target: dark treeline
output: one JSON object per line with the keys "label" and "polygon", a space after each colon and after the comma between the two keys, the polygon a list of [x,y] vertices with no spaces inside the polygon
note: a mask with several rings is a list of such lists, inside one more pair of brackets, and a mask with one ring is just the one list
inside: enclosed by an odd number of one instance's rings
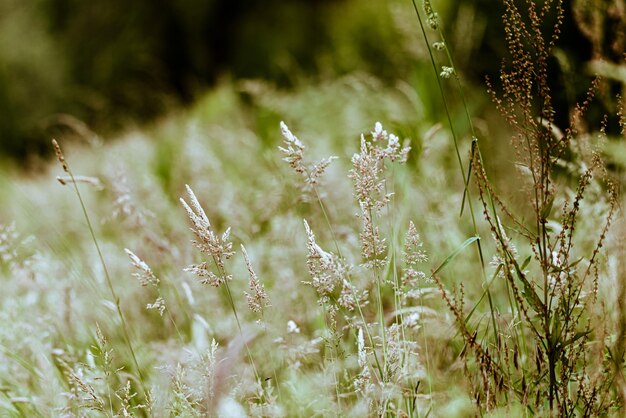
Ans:
{"label": "dark treeline", "polygon": [[132,0],[29,0],[0,0],[0,40],[6,50],[0,53],[0,151],[20,157],[32,152],[38,153],[48,146],[47,137],[69,120],[61,115],[69,115],[99,130],[112,131],[131,120],[145,120],[160,114],[173,103],[187,103],[225,72],[236,78],[253,77],[271,80],[282,86],[290,86],[294,71],[312,74],[316,72],[316,58],[322,50],[331,48],[327,17],[333,13],[331,8],[341,4],[344,0]]}
{"label": "dark treeline", "polygon": [[[0,0],[0,153],[22,159],[31,153],[38,154],[49,149],[49,137],[81,129],[82,123],[107,136],[129,123],[150,120],[176,105],[190,103],[223,75],[233,78],[263,78],[287,89],[305,78],[335,75],[357,70],[371,73],[384,80],[406,78],[415,71],[415,56],[408,53],[388,2],[357,0],[54,0]],[[594,35],[606,43],[624,30],[624,18],[606,12],[610,0],[595,0],[587,2],[566,1],[566,19],[559,46],[560,58],[555,60],[553,82],[560,100],[568,104],[584,95],[590,77],[584,66],[594,55],[608,55],[599,48],[617,50],[624,45],[605,45],[594,41]],[[496,78],[505,49],[501,20],[502,4],[489,0],[472,0],[465,2],[440,2],[445,30],[453,41],[461,71],[480,83],[486,73]],[[410,3],[397,1],[410,16],[405,20],[417,26]],[[457,45],[470,38],[474,45]]]}

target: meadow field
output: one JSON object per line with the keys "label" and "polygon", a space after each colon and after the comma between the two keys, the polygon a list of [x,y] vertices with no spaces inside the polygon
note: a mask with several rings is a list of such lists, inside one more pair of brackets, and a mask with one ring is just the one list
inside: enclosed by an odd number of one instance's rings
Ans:
{"label": "meadow field", "polygon": [[614,112],[598,119],[592,111],[605,87],[600,77],[592,79],[577,105],[565,109],[554,104],[548,69],[564,17],[559,1],[517,3],[506,0],[503,19],[508,52],[499,77],[477,86],[462,79],[455,66],[454,46],[445,39],[440,18],[429,1],[406,5],[406,50],[424,53],[429,58],[412,80],[383,80],[362,70],[282,89],[267,81],[223,79],[193,104],[106,141],[87,129],[70,138],[50,138],[51,155],[36,172],[25,172],[8,161],[0,166],[0,415],[20,417],[244,417],[396,417],[623,416],[626,399],[626,265],[621,190],[626,122],[621,95],[616,97]]}

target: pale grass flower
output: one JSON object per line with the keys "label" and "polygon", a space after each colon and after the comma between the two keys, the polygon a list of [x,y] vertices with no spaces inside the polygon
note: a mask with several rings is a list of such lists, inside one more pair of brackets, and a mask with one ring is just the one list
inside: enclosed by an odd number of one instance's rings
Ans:
{"label": "pale grass flower", "polygon": [[282,407],[278,404],[278,400],[277,396],[274,392],[274,387],[271,382],[271,379],[267,379],[264,386],[261,381],[257,381],[255,385],[255,396],[250,400],[254,400],[250,404],[250,415],[260,417],[284,417],[285,413]]}
{"label": "pale grass flower", "polygon": [[408,338],[402,338],[402,332],[404,321],[401,325],[394,323],[387,328],[387,380],[402,385],[410,383],[411,379],[423,377],[423,366],[419,360],[417,351],[419,347],[416,342]]}
{"label": "pale grass flower", "polygon": [[426,278],[426,274],[418,268],[418,264],[428,261],[427,253],[423,249],[423,244],[414,224],[411,220],[409,223],[409,227],[406,234],[403,256],[406,267],[402,280],[403,284],[409,288],[408,292],[413,288],[418,287],[420,281],[424,281]]}
{"label": "pale grass flower", "polygon": [[386,140],[388,135],[386,130],[384,130],[381,123],[380,122],[376,122],[375,124],[374,131],[371,132],[373,142],[382,141]]}
{"label": "pale grass flower", "polygon": [[160,316],[163,316],[163,314],[166,308],[165,301],[160,295],[155,301],[156,302],[147,304],[146,308],[150,310],[156,310],[159,312]]}
{"label": "pale grass flower", "polygon": [[359,204],[368,211],[374,209],[378,210],[382,209],[389,200],[389,197],[384,195],[384,180],[381,176],[382,172],[382,167],[379,161],[378,155],[373,152],[373,147],[368,144],[363,135],[361,135],[361,143],[360,152],[353,155],[352,159],[353,169],[350,169],[349,178],[353,180],[354,186],[354,195]]}
{"label": "pale grass flower", "polygon": [[320,297],[321,302],[325,302],[331,293],[342,284],[342,277],[347,269],[333,253],[324,251],[315,241],[315,236],[308,224],[306,220],[303,221],[307,236],[307,247],[308,251],[307,260],[307,264],[312,280],[304,283],[312,286],[317,292]]}
{"label": "pale grass flower", "polygon": [[367,366],[367,354],[365,350],[365,344],[364,340],[363,331],[360,327],[358,332],[357,339],[357,343],[358,361],[359,367],[364,368],[368,367]]}
{"label": "pale grass flower", "polygon": [[357,336],[357,354],[358,364],[361,370],[354,380],[354,386],[357,392],[366,397],[374,390],[374,386],[372,382],[372,378],[369,366],[367,360],[367,355],[362,328],[359,328]]}
{"label": "pale grass flower", "polygon": [[[410,148],[407,144],[401,148],[399,138],[395,135],[387,132],[380,122],[376,122],[369,142],[362,134],[360,140],[360,152],[353,155],[352,160],[353,167],[348,176],[353,181],[354,191],[354,196],[360,206],[361,212],[358,216],[362,222],[360,237],[362,257],[365,261],[364,265],[369,268],[377,268],[385,265],[387,260],[385,256],[387,248],[385,239],[381,237],[379,230],[374,221],[374,216],[379,215],[391,200],[392,194],[385,193],[385,179],[384,175],[385,161],[404,163],[407,159]],[[386,143],[386,147],[379,145]]]}
{"label": "pale grass flower", "polygon": [[300,328],[298,326],[295,321],[291,320],[290,319],[287,323],[287,332],[289,333],[293,333],[297,334],[301,332]]}
{"label": "pale grass flower", "polygon": [[440,73],[440,77],[446,79],[451,77],[455,72],[453,67],[446,66],[442,66],[441,72]]}
{"label": "pale grass flower", "polygon": [[249,286],[252,293],[244,292],[248,306],[252,311],[258,314],[262,314],[264,308],[270,306],[269,300],[263,284],[261,284],[253,268],[247,252],[244,246],[242,244],[241,247],[242,252],[249,274]]}
{"label": "pale grass flower", "polygon": [[335,156],[331,156],[321,160],[319,163],[314,164],[307,177],[306,182],[311,185],[315,185],[319,184],[319,179],[325,172],[330,165],[334,160],[339,158]]}
{"label": "pale grass flower", "polygon": [[368,211],[364,204],[361,202],[361,213],[359,216],[362,221],[362,227],[359,235],[361,244],[361,251],[362,257],[365,261],[364,265],[368,268],[378,268],[383,266],[386,262],[386,252],[387,248],[385,239],[381,237],[379,227],[374,224],[371,211]]}
{"label": "pale grass flower", "polygon": [[234,253],[232,250],[232,243],[229,239],[230,233],[230,228],[227,228],[225,232],[220,236],[215,233],[205,212],[191,188],[186,184],[186,188],[190,199],[191,205],[181,198],[180,201],[185,209],[193,225],[191,229],[198,239],[193,241],[194,245],[204,254],[212,258],[217,269],[217,274],[212,271],[206,262],[191,265],[183,270],[195,274],[200,278],[202,283],[217,287],[233,278],[225,272],[225,261],[232,257]]}
{"label": "pale grass flower", "polygon": [[291,132],[286,124],[282,120],[280,124],[281,132],[283,137],[284,147],[279,146],[278,148],[285,156],[282,160],[287,162],[294,171],[304,177],[306,185],[310,187],[315,186],[319,184],[319,180],[332,162],[339,157],[333,156],[327,157],[314,164],[306,164],[304,160],[304,155],[305,145]]}
{"label": "pale grass flower", "polygon": [[305,174],[307,170],[303,162],[303,153],[306,147],[302,143],[296,136],[292,134],[287,125],[281,121],[280,124],[281,131],[286,148],[278,146],[278,149],[286,156],[282,159],[288,163],[298,174]]}
{"label": "pale grass flower", "polygon": [[149,266],[142,260],[133,252],[130,249],[126,248],[124,250],[129,257],[134,267],[136,268],[137,272],[133,273],[133,277],[137,278],[140,283],[143,287],[150,285],[155,286],[159,284],[159,279],[155,275]]}
{"label": "pale grass flower", "polygon": [[359,291],[356,287],[346,280],[344,279],[341,293],[337,301],[338,305],[339,305],[348,311],[353,311],[359,306],[363,307],[367,304],[368,300],[369,293],[367,290]]}
{"label": "pale grass flower", "polygon": [[218,359],[217,354],[218,346],[219,346],[215,339],[213,338],[209,349],[204,359],[204,364],[202,376],[204,380],[204,385],[206,388],[206,395],[211,402],[214,400],[215,394],[215,380],[217,368]]}
{"label": "pale grass flower", "polygon": [[[155,287],[157,287],[160,281],[155,275],[149,266],[134,253],[126,247],[125,250],[137,272],[132,273],[133,277],[137,278],[141,285],[145,287],[149,285]],[[165,301],[160,295],[153,303],[149,303],[146,305],[146,309],[153,310],[157,310],[162,317],[166,307]]]}

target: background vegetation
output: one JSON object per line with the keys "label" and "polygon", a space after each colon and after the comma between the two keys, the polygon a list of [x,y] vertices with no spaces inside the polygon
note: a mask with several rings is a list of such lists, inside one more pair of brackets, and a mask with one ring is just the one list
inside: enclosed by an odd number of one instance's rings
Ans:
{"label": "background vegetation", "polygon": [[[427,62],[424,47],[416,36],[415,23],[406,4],[399,1],[376,3],[351,0],[229,1],[216,0],[208,1],[187,0],[172,2],[102,0],[88,3],[73,0],[31,1],[3,0],[0,4],[0,108],[3,116],[0,122],[0,153],[22,159],[47,151],[49,136],[98,134],[105,138],[133,125],[151,120],[179,105],[189,105],[221,79],[264,79],[281,88],[292,88],[303,83],[314,83],[358,71],[370,74],[388,85],[403,80],[413,85],[424,73]],[[601,56],[619,63],[623,42],[624,25],[621,2],[567,2],[563,36],[553,59],[557,60],[551,78],[562,104],[571,105],[586,92],[590,71],[580,71],[591,59]],[[496,75],[506,47],[500,17],[504,8],[479,0],[461,3],[441,1],[437,6],[455,50],[457,65],[472,81],[482,85],[485,75]]]}
{"label": "background vegetation", "polygon": [[[512,76],[512,93],[534,86],[502,118],[483,84],[485,74],[494,81],[494,97],[507,101],[499,80],[500,65],[518,70],[515,52],[506,42],[505,4],[487,8],[482,2],[434,2],[437,20],[417,2],[425,28],[423,33],[411,2],[327,1],[153,2],[0,1],[0,133],[4,153],[14,156],[0,167],[0,263],[3,287],[0,309],[0,409],[8,416],[367,416],[451,416],[620,415],[626,395],[623,367],[626,316],[621,212],[616,212],[626,158],[623,108],[615,94],[623,89],[624,5],[621,1],[567,2],[560,41],[546,55],[547,71]],[[578,116],[574,103],[585,101],[594,71],[603,74],[592,105]],[[374,156],[375,180],[359,182],[368,152]],[[52,153],[51,136],[59,140],[64,167],[39,154]],[[411,141],[405,165],[389,134]],[[555,276],[585,293],[556,293]],[[521,125],[533,146],[509,142]],[[552,34],[558,11],[542,19],[543,33]],[[532,295],[545,291],[551,309],[538,309]],[[571,302],[578,318],[561,315],[571,310],[551,300]],[[525,227],[548,239],[538,246]],[[230,274],[233,279],[218,287],[208,285]],[[550,168],[535,172],[531,160]],[[504,124],[524,115],[518,127]],[[255,282],[263,284],[269,307]]]}

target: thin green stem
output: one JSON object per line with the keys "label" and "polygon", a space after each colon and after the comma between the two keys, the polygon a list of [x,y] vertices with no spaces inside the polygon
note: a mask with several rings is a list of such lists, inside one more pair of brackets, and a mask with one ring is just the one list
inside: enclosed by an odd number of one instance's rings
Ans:
{"label": "thin green stem", "polygon": [[69,175],[72,180],[72,185],[77,196],[89,231],[100,261],[105,277],[106,282],[114,302],[118,316],[121,322],[123,335],[139,377],[140,382],[145,396],[148,392],[144,378],[135,353],[130,337],[126,321],[120,304],[120,300],[115,290],[105,261],[97,239],[89,216],[85,205],[71,169],[69,165],[65,159],[57,142],[53,141],[60,161],[64,169]]}
{"label": "thin green stem", "polygon": [[[236,321],[240,335],[243,341],[245,347],[255,375],[256,380],[259,382],[261,381],[253,358],[247,342],[247,340],[243,333],[241,324],[239,319],[230,288],[228,281],[224,282],[227,293],[230,305]],[[222,271],[223,275],[225,273]]]}

